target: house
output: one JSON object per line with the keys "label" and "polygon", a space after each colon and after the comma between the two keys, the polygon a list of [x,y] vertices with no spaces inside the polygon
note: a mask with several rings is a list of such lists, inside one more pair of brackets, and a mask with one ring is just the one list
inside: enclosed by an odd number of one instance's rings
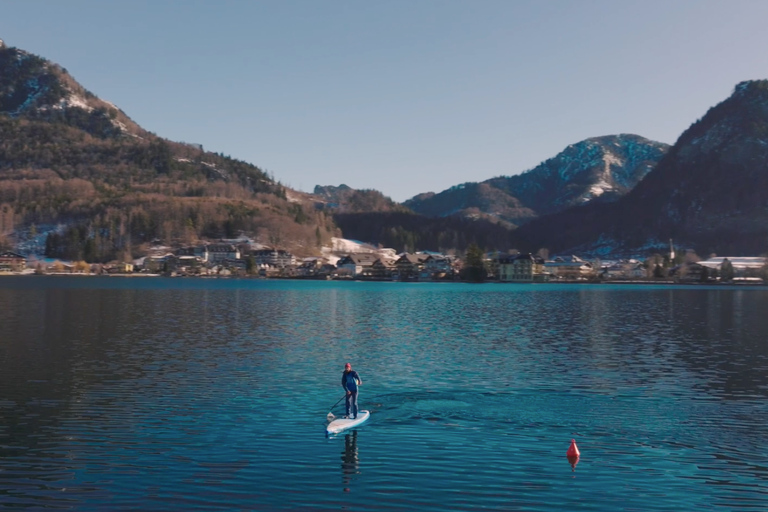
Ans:
{"label": "house", "polygon": [[258,271],[258,275],[262,277],[280,277],[281,269],[277,267],[266,264],[257,265]]}
{"label": "house", "polygon": [[698,265],[707,268],[709,276],[719,274],[722,268],[724,261],[728,260],[733,268],[733,281],[757,281],[761,279],[764,270],[768,262],[768,258],[762,257],[737,257],[716,257],[697,262]]}
{"label": "house", "polygon": [[142,265],[143,269],[153,273],[160,272],[171,269],[168,267],[175,268],[177,261],[177,257],[171,253],[166,253],[162,254],[154,254],[144,257]]}
{"label": "house", "polygon": [[375,254],[367,253],[357,253],[355,254],[350,254],[338,260],[336,273],[337,277],[344,278],[354,278],[365,274],[370,275],[370,268],[378,258]]}
{"label": "house", "polygon": [[585,280],[593,278],[596,274],[592,264],[576,256],[572,255],[571,256],[557,257],[550,261],[545,262],[544,266],[546,271],[551,274],[554,278],[562,280]]}
{"label": "house", "polygon": [[404,253],[395,261],[396,273],[393,277],[402,281],[417,280],[420,273],[423,269],[426,261],[430,256],[426,254],[418,253],[416,254]]}
{"label": "house", "polygon": [[26,259],[23,255],[13,252],[8,251],[0,253],[0,272],[20,272],[26,268]]}
{"label": "house", "polygon": [[308,258],[305,258],[300,265],[296,268],[295,275],[300,278],[313,279],[327,279],[336,270],[336,266],[326,262],[321,258],[312,257]]}
{"label": "house", "polygon": [[336,272],[337,268],[336,266],[330,263],[324,263],[318,271],[317,277],[319,278],[330,279],[332,275]]}
{"label": "house", "polygon": [[200,262],[204,263],[209,261],[209,253],[207,245],[201,245],[199,246],[195,246],[183,247],[177,250],[175,253],[178,257],[185,256],[190,256],[194,257],[199,258]]}
{"label": "house", "polygon": [[185,274],[199,274],[204,263],[204,261],[200,256],[188,255],[177,255],[173,261],[173,269]]}
{"label": "house", "polygon": [[601,268],[601,272],[603,279],[610,280],[633,280],[647,278],[647,271],[643,263],[636,260],[630,259],[630,260],[614,262]]}
{"label": "house", "polygon": [[217,243],[215,244],[208,244],[206,247],[208,254],[208,261],[215,264],[227,260],[233,260],[240,259],[241,255],[240,251],[235,245],[227,243]]}
{"label": "house", "polygon": [[549,280],[549,274],[545,272],[545,264],[544,260],[529,253],[524,254],[510,255],[503,255],[498,258],[498,271],[499,281],[504,282],[544,282]]}
{"label": "house", "polygon": [[700,282],[714,281],[718,273],[718,269],[711,269],[696,262],[687,262],[680,265],[675,266],[669,269],[669,275],[673,278],[675,282],[685,283]]}
{"label": "house", "polygon": [[[134,270],[134,266],[132,263],[122,262],[115,262],[104,266],[105,271],[109,274],[119,274],[132,273]],[[70,268],[70,273],[73,270]]]}
{"label": "house", "polygon": [[293,254],[285,250],[269,249],[260,249],[252,252],[251,255],[254,259],[256,264],[260,266],[265,265],[276,268],[283,268],[297,264],[296,259]]}
{"label": "house", "polygon": [[379,258],[373,263],[368,271],[368,277],[372,280],[391,280],[393,273],[397,268],[393,262],[386,258]]}
{"label": "house", "polygon": [[315,257],[312,257],[303,259],[296,269],[296,276],[302,278],[311,278],[315,277],[318,271],[322,265],[322,259]]}
{"label": "house", "polygon": [[227,259],[221,262],[222,267],[237,275],[245,275],[247,266],[245,261],[241,259]]}
{"label": "house", "polygon": [[424,260],[422,268],[419,274],[419,281],[426,281],[443,279],[453,274],[453,263],[451,259],[444,255],[436,253],[429,253],[427,258]]}

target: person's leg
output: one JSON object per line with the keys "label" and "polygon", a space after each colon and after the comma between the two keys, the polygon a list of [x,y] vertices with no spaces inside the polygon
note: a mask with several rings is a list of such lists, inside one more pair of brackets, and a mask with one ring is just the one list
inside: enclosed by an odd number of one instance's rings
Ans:
{"label": "person's leg", "polygon": [[353,392],[352,391],[351,397],[352,395],[351,411],[354,418],[357,418],[358,410],[358,405],[357,400],[358,396],[358,392],[357,390]]}
{"label": "person's leg", "polygon": [[352,394],[347,394],[345,400],[345,407],[346,412],[345,416],[348,417],[350,416],[350,409],[352,397]]}

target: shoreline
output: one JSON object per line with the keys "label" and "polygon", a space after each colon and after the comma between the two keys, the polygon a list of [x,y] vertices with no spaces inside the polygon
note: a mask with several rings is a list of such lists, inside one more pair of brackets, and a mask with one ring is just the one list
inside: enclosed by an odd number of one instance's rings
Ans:
{"label": "shoreline", "polygon": [[377,279],[328,279],[301,277],[282,277],[246,276],[231,275],[223,276],[213,275],[175,276],[152,273],[119,273],[109,274],[69,273],[63,272],[39,274],[32,272],[0,272],[0,279],[4,277],[97,277],[120,278],[153,278],[216,279],[254,279],[263,280],[326,281],[400,283],[420,284],[429,283],[501,284],[510,284],[551,285],[555,284],[604,285],[668,285],[691,286],[768,286],[768,283],[760,281],[736,281],[723,283],[715,281],[711,282],[682,282],[671,280],[603,280],[595,281],[573,280],[552,280],[544,282],[487,280],[479,283],[457,280],[402,281],[397,280]]}

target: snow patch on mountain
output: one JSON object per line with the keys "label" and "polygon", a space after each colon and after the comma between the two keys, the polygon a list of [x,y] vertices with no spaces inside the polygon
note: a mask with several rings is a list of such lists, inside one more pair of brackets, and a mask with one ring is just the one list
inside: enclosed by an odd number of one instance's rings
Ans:
{"label": "snow patch on mountain", "polygon": [[388,248],[381,248],[356,240],[332,237],[330,246],[325,246],[321,248],[321,252],[324,258],[334,265],[343,257],[352,254],[374,254],[380,258],[392,261],[397,258],[397,253],[394,249]]}
{"label": "snow patch on mountain", "polygon": [[[582,198],[582,202],[589,202],[590,200],[600,196],[606,192],[615,190],[615,187],[610,183],[613,179],[613,174],[611,166],[615,166],[621,168],[625,163],[625,161],[610,152],[606,152],[603,156],[603,171],[597,182],[590,186],[587,194]],[[618,146],[617,141],[613,144]]]}
{"label": "snow patch on mountain", "polygon": [[303,202],[302,198],[293,191],[289,189],[285,189],[286,195],[286,200],[291,203],[297,203],[299,204]]}
{"label": "snow patch on mountain", "polygon": [[612,165],[619,166],[623,166],[625,162],[620,158],[610,152],[606,152],[603,157],[604,165],[605,163],[604,172],[605,176],[611,176],[611,171],[610,166]]}
{"label": "snow patch on mountain", "polygon": [[372,253],[378,251],[375,246],[356,240],[333,237],[331,239],[331,246],[327,247],[328,251],[346,253]]}
{"label": "snow patch on mountain", "polygon": [[70,95],[62,99],[56,104],[51,107],[58,110],[69,108],[72,107],[79,108],[88,112],[92,112],[93,108],[92,106],[88,104],[87,100],[81,96],[74,93],[70,92]]}
{"label": "snow patch on mountain", "polygon": [[581,200],[583,202],[588,202],[592,199],[600,196],[607,191],[613,190],[613,188],[610,184],[605,181],[601,181],[596,183],[591,186],[588,192]]}

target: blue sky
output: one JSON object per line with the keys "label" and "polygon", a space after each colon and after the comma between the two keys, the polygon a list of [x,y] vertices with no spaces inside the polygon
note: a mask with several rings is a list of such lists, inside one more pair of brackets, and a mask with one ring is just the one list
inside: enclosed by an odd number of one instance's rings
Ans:
{"label": "blue sky", "polygon": [[151,0],[111,1],[91,0],[5,0],[0,18],[0,39],[63,65],[86,89],[117,105],[144,128],[169,139],[203,144],[205,148],[259,165],[287,186],[310,192],[316,184],[378,189],[398,202],[427,191],[438,192],[460,183],[522,172],[557,154],[568,145],[593,136],[630,132],[670,144],[709,108],[726,98],[741,80],[768,78],[768,1],[758,0],[612,0],[351,1]]}

